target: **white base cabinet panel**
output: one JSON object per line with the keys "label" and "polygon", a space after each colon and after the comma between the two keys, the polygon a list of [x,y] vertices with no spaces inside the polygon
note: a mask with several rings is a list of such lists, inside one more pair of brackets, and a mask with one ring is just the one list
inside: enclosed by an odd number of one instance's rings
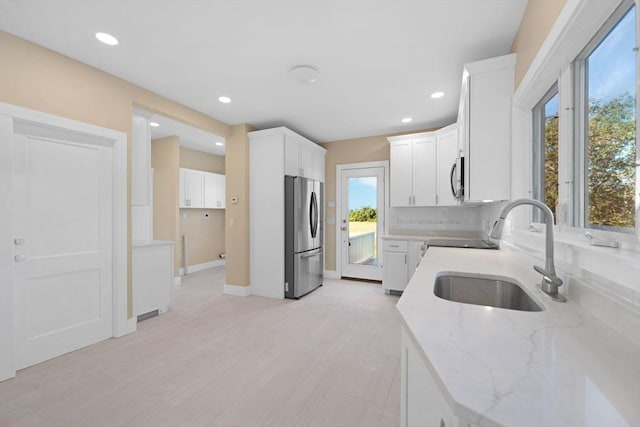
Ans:
{"label": "white base cabinet panel", "polygon": [[421,258],[421,249],[424,243],[423,241],[391,240],[383,240],[383,282],[382,286],[386,293],[390,291],[404,291],[408,283],[416,270]]}
{"label": "white base cabinet panel", "polygon": [[455,416],[435,380],[421,353],[403,326],[402,330],[401,349],[401,427],[473,427],[475,426]]}
{"label": "white base cabinet panel", "polygon": [[173,295],[173,268],[174,264],[173,251],[173,242],[166,242],[155,241],[147,243],[134,244],[132,258],[133,290],[133,303],[134,317],[157,310],[162,313],[167,311],[171,303]]}

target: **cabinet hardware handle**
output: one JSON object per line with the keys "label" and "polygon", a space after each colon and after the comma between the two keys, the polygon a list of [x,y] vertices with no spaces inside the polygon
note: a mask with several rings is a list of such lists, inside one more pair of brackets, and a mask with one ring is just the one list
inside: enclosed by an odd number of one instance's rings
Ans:
{"label": "cabinet hardware handle", "polygon": [[399,245],[389,245],[390,247],[395,248],[399,248]]}
{"label": "cabinet hardware handle", "polygon": [[407,263],[407,254],[404,254],[404,262],[406,266]]}

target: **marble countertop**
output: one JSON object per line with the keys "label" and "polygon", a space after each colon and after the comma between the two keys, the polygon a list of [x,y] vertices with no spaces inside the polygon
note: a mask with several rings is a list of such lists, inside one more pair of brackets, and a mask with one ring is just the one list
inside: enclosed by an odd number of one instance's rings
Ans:
{"label": "marble countertop", "polygon": [[[541,278],[532,268],[533,263],[527,254],[502,250],[486,250],[431,247],[427,252],[397,305],[407,331],[424,353],[424,359],[454,413],[469,422],[482,426],[558,427],[563,426],[640,426],[640,347],[636,346],[596,319],[574,302],[558,303],[551,300],[535,287]],[[498,275],[514,278],[546,309],[541,312],[524,312],[452,302],[438,298],[432,292],[435,275],[443,270]]]}

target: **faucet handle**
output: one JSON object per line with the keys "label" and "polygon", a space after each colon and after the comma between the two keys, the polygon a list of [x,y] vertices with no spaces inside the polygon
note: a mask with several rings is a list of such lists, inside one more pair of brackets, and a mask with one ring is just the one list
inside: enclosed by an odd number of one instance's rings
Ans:
{"label": "faucet handle", "polygon": [[557,287],[562,286],[563,282],[557,275],[549,273],[543,268],[539,266],[535,265],[534,265],[533,269],[542,275],[544,280],[551,284],[556,286]]}

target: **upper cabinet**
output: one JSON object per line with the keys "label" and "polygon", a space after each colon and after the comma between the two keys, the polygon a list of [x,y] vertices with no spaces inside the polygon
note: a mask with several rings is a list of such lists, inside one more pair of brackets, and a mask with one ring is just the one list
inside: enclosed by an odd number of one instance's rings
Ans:
{"label": "upper cabinet", "polygon": [[282,134],[284,141],[285,171],[285,175],[306,177],[323,182],[324,182],[324,168],[325,150],[317,144],[310,141],[299,135],[290,131]]}
{"label": "upper cabinet", "polygon": [[458,125],[454,124],[441,129],[436,132],[437,148],[437,205],[444,206],[457,205],[458,201],[455,190],[456,184],[455,182],[456,178],[456,163],[459,151],[458,146]]}
{"label": "upper cabinet", "polygon": [[180,168],[179,199],[179,208],[190,208],[225,209],[225,175],[217,174],[184,168]]}
{"label": "upper cabinet", "polygon": [[388,138],[390,145],[390,206],[398,207],[457,205],[457,200],[452,193],[451,186],[451,181],[454,177],[452,168],[456,161],[458,150],[457,126],[455,124],[437,131],[398,136]]}
{"label": "upper cabinet", "polygon": [[436,204],[436,138],[434,133],[422,133],[388,138],[390,145],[390,184],[391,188],[390,197],[390,206],[395,207],[420,206],[432,206]]}
{"label": "upper cabinet", "polygon": [[151,202],[151,135],[149,125],[149,120],[145,117],[134,115],[132,121],[132,175],[131,202],[133,206],[149,206]]}
{"label": "upper cabinet", "polygon": [[514,91],[514,77],[515,53],[478,62],[466,64],[464,68],[458,117],[458,123],[460,127],[459,144],[464,160],[464,201],[471,202],[506,200],[510,198],[510,155],[512,99]]}

